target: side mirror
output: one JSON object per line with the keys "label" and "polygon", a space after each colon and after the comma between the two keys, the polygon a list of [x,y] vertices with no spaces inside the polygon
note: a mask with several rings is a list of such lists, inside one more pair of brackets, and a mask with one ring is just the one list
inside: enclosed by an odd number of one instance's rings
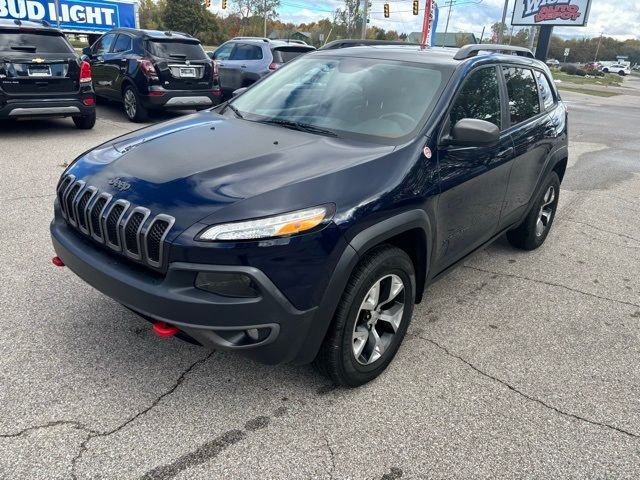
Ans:
{"label": "side mirror", "polygon": [[468,119],[462,119],[455,124],[450,135],[443,139],[445,144],[454,146],[467,147],[488,147],[497,145],[500,140],[500,131],[497,126],[487,121],[467,118]]}
{"label": "side mirror", "polygon": [[82,53],[84,56],[91,57],[92,53],[92,51],[90,47],[86,47],[82,49]]}
{"label": "side mirror", "polygon": [[247,87],[243,87],[238,89],[234,91],[233,90],[232,96],[235,97],[242,94],[243,93],[249,88]]}

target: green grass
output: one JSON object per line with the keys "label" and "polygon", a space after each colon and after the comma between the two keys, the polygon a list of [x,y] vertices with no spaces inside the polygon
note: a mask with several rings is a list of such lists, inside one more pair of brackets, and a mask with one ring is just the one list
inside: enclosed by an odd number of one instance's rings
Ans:
{"label": "green grass", "polygon": [[609,73],[602,77],[582,77],[575,75],[569,75],[556,69],[553,74],[555,80],[560,80],[563,82],[567,82],[582,85],[618,86],[621,86],[624,80],[620,75]]}
{"label": "green grass", "polygon": [[578,93],[601,97],[610,97],[615,96],[620,94],[614,92],[606,91],[595,90],[583,88],[569,87],[561,84],[556,86],[561,90],[568,91]]}

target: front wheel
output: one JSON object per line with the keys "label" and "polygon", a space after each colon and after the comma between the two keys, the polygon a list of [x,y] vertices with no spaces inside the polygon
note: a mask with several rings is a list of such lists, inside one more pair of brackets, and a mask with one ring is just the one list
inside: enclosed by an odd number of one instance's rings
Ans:
{"label": "front wheel", "polygon": [[129,120],[136,123],[145,121],[148,117],[148,111],[141,103],[139,96],[131,86],[127,86],[123,93],[123,101],[125,114]]}
{"label": "front wheel", "polygon": [[413,311],[415,295],[415,275],[413,263],[404,250],[391,246],[381,246],[368,253],[356,268],[349,281],[336,312],[332,324],[314,363],[324,373],[337,385],[349,387],[356,387],[371,381],[383,372],[395,356],[406,333]]}
{"label": "front wheel", "polygon": [[96,114],[95,110],[87,115],[80,116],[76,116],[72,117],[73,121],[75,125],[78,129],[92,129],[96,122]]}
{"label": "front wheel", "polygon": [[547,177],[539,194],[529,213],[521,225],[507,233],[507,237],[510,243],[517,248],[525,250],[533,250],[538,248],[545,242],[553,223],[558,204],[560,187],[560,181],[556,172],[552,171]]}

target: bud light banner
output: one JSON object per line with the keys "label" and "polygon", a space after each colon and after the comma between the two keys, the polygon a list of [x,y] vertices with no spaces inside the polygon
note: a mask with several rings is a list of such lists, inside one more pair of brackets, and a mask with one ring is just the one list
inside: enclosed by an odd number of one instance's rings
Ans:
{"label": "bud light banner", "polygon": [[592,0],[516,0],[516,4],[513,13],[512,25],[521,26],[539,25],[562,26],[585,26],[587,23]]}
{"label": "bud light banner", "polygon": [[136,27],[136,17],[137,1],[75,0],[0,0],[0,18],[5,19],[30,20],[43,20],[55,27],[58,23],[62,30],[68,32],[88,32],[101,33],[117,27]]}

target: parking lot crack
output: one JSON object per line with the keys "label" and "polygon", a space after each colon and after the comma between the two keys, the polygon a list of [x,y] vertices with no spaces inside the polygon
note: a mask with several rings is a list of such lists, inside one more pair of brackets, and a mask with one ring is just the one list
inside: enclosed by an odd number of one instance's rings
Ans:
{"label": "parking lot crack", "polygon": [[572,292],[591,297],[624,305],[640,308],[639,304],[611,298],[583,291],[561,284],[527,277],[519,275],[492,271],[468,265],[464,265],[463,268],[465,268],[489,274],[512,278],[523,280],[545,285],[564,289]]}
{"label": "parking lot crack", "polygon": [[335,453],[329,441],[328,437],[325,436],[324,438],[326,446],[329,452],[332,466],[330,471],[329,472],[330,478],[333,479],[334,477],[334,473],[336,468],[335,457]]}
{"label": "parking lot crack", "polygon": [[432,344],[447,355],[460,361],[480,375],[502,385],[514,393],[529,401],[534,402],[565,417],[566,417],[595,426],[608,429],[636,439],[640,438],[640,435],[631,432],[616,426],[588,419],[582,416],[564,411],[547,403],[540,399],[531,396],[516,387],[501,379],[484,371],[471,362],[452,352],[447,348],[434,340],[420,335],[412,335],[415,337]]}
{"label": "parking lot crack", "polygon": [[601,232],[607,233],[636,242],[636,243],[640,243],[640,239],[621,233],[609,230],[584,222],[568,219],[567,220],[566,221],[576,224],[585,226]]}
{"label": "parking lot crack", "polygon": [[70,426],[79,430],[83,430],[90,434],[95,433],[95,434],[100,433],[89,428],[80,422],[74,421],[58,420],[60,421],[54,421],[48,422],[44,424],[31,426],[25,428],[17,432],[13,433],[4,434],[0,434],[0,438],[16,438],[31,432],[43,429],[53,428],[59,426]]}

